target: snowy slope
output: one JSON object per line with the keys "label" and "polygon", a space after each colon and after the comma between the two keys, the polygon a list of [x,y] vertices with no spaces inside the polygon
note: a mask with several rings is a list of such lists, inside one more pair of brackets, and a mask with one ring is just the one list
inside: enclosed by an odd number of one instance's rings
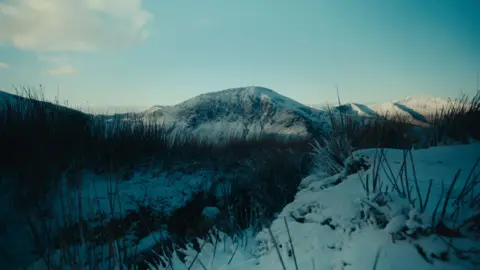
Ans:
{"label": "snowy slope", "polygon": [[258,87],[249,87],[231,89],[203,94],[173,106],[155,106],[144,112],[142,116],[144,120],[168,124],[174,124],[180,128],[188,130],[199,136],[207,136],[213,138],[224,136],[240,136],[247,137],[254,136],[260,132],[290,135],[306,135],[313,132],[317,132],[324,129],[328,119],[324,111],[311,108],[279,94],[269,89]]}
{"label": "snowy slope", "polygon": [[[372,202],[377,196],[366,196],[361,183],[361,179],[372,173],[372,168],[349,175],[345,172],[325,179],[316,174],[307,177],[300,186],[295,200],[284,208],[271,227],[278,248],[278,252],[267,229],[261,232],[247,245],[243,242],[227,241],[228,248],[217,248],[211,244],[207,244],[198,255],[189,248],[186,265],[176,258],[173,263],[173,270],[196,269],[221,269],[264,270],[283,269],[278,254],[279,252],[287,269],[295,269],[294,252],[298,269],[341,269],[370,270],[377,261],[377,269],[419,270],[438,269],[479,269],[467,260],[457,257],[447,243],[459,250],[480,249],[480,241],[464,237],[456,238],[440,237],[434,234],[400,238],[394,241],[392,235],[405,227],[413,231],[429,225],[435,204],[441,197],[442,182],[448,188],[458,169],[463,170],[453,191],[453,199],[459,194],[475,162],[480,156],[480,144],[442,147],[412,151],[421,195],[426,196],[430,179],[433,183],[429,202],[423,214],[393,193],[385,197],[387,206],[377,208],[385,212],[386,226],[380,226],[369,217],[370,206],[364,202]],[[403,156],[403,151],[387,149],[385,155],[394,173],[399,172]],[[372,164],[376,150],[360,150],[354,154],[355,159],[363,158]],[[388,183],[387,172],[380,170],[379,177]],[[455,210],[451,203],[447,205],[447,217]],[[469,211],[463,211],[459,218],[459,223],[469,215]],[[473,253],[468,256],[470,261],[480,263]],[[293,247],[291,248],[289,236],[286,225],[290,231]],[[418,250],[425,251],[426,260],[421,256]],[[408,181],[413,181],[412,169]],[[446,255],[446,261],[437,259]],[[478,166],[474,174],[480,173]],[[155,269],[166,269],[158,265]]]}
{"label": "snowy slope", "polygon": [[[368,200],[363,189],[359,175],[353,173],[337,185],[329,184],[329,179],[321,179],[312,174],[297,195],[295,201],[286,207],[272,226],[275,235],[279,237],[279,241],[286,248],[288,239],[283,218],[287,218],[294,244],[300,269],[309,269],[314,259],[317,269],[371,269],[377,252],[380,250],[378,269],[474,269],[471,265],[452,256],[449,262],[435,261],[432,265],[426,262],[415,249],[414,244],[420,244],[430,256],[430,252],[438,254],[448,249],[445,243],[434,235],[416,240],[410,239],[393,243],[387,227],[383,230],[365,223],[361,213],[365,207],[360,200]],[[480,144],[470,145],[442,147],[413,151],[413,158],[416,165],[416,172],[420,185],[420,190],[423,195],[427,194],[429,179],[433,181],[430,202],[425,212],[428,221],[441,194],[442,181],[447,189],[454,178],[456,171],[462,169],[458,184],[452,193],[458,194],[475,162],[480,156]],[[393,171],[398,172],[401,166],[403,155],[401,150],[387,150],[386,157]],[[364,157],[371,162],[376,150],[360,150],[353,155],[356,157]],[[402,202],[397,200],[390,203],[392,218],[395,217],[394,210],[402,207]],[[274,260],[277,255],[271,250],[264,255],[264,261]],[[463,249],[468,241],[464,239],[455,240]],[[386,173],[381,169],[380,178],[388,182]],[[361,174],[363,178],[372,173],[372,168]],[[291,258],[285,258],[286,263],[293,269]],[[297,222],[293,217],[306,219],[304,223]],[[412,169],[409,171],[409,181],[413,181]],[[454,211],[450,206],[448,213]],[[480,243],[476,242],[477,249]],[[476,173],[480,172],[478,167]]]}

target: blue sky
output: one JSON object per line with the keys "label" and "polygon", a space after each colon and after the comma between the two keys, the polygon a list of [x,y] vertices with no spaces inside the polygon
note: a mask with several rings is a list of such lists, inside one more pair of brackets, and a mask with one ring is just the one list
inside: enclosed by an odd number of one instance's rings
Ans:
{"label": "blue sky", "polygon": [[269,0],[246,0],[236,1],[202,0],[164,1],[154,0],[0,0],[0,90],[12,91],[12,86],[43,84],[47,99],[59,93],[61,100],[68,100],[71,105],[91,105],[147,106],[155,104],[174,104],[202,93],[236,87],[255,85],[264,86],[304,103],[317,104],[336,101],[335,85],[338,83],[343,100],[365,103],[378,102],[420,94],[429,94],[442,97],[458,96],[461,90],[468,94],[476,92],[477,74],[480,69],[480,15],[480,2],[476,0],[373,1]]}

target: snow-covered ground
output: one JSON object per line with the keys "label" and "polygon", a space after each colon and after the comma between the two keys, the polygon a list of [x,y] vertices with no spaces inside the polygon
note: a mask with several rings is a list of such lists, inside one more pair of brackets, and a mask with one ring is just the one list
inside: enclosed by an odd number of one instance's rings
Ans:
{"label": "snow-covered ground", "polygon": [[[429,203],[423,213],[409,205],[408,201],[401,198],[393,191],[385,195],[386,205],[377,209],[384,214],[386,224],[382,226],[371,220],[371,204],[374,204],[376,195],[366,196],[361,179],[373,173],[373,165],[368,170],[348,175],[346,172],[326,179],[316,174],[307,177],[300,186],[295,200],[285,207],[270,227],[277,243],[278,253],[269,232],[265,230],[256,235],[247,246],[228,240],[226,250],[223,243],[216,245],[206,244],[200,254],[190,249],[186,265],[178,259],[173,261],[173,269],[259,269],[266,270],[282,268],[279,252],[287,269],[295,269],[294,253],[299,269],[372,269],[376,261],[377,269],[479,269],[468,262],[457,257],[447,243],[458,249],[467,250],[474,248],[480,250],[480,242],[465,237],[459,238],[449,238],[431,234],[418,234],[418,238],[404,235],[430,226],[431,217],[437,201],[445,197],[441,197],[442,184],[448,189],[457,171],[462,169],[451,198],[457,198],[469,174],[480,154],[480,143],[471,145],[449,146],[412,151],[413,159],[420,192],[424,197],[427,193],[430,179],[432,183]],[[384,155],[393,172],[400,172],[403,161],[403,151],[387,149]],[[363,157],[369,164],[373,162],[376,150],[364,150],[353,153],[356,160]],[[389,170],[379,170],[379,176],[382,181],[388,182]],[[469,207],[461,206],[467,208],[461,213],[457,222],[461,222],[470,214]],[[414,177],[413,170],[409,166],[408,179],[413,185]],[[450,202],[447,208],[447,217],[455,209]],[[477,253],[467,254],[473,260],[478,262]],[[290,245],[288,231],[291,235],[293,249]],[[426,259],[420,255],[419,250],[425,252]],[[480,174],[480,168],[477,168],[473,175]],[[446,261],[438,260],[442,256],[448,257]],[[397,238],[393,241],[392,232]],[[156,269],[167,269],[157,266]],[[395,234],[401,231],[406,233]],[[402,234],[405,239],[399,238]]]}
{"label": "snow-covered ground", "polygon": [[[194,193],[202,191],[208,192],[215,178],[208,170],[200,169],[190,173],[182,173],[180,169],[176,171],[156,169],[144,171],[137,170],[132,172],[130,179],[122,179],[122,174],[112,175],[105,174],[101,175],[88,171],[80,171],[77,178],[82,180],[72,186],[65,183],[60,189],[52,194],[50,199],[52,211],[51,220],[47,217],[38,223],[38,228],[42,227],[42,222],[50,227],[54,231],[58,230],[56,222],[60,222],[60,226],[64,228],[63,218],[67,219],[67,225],[73,225],[80,220],[88,221],[89,226],[100,227],[114,219],[122,220],[130,213],[139,211],[139,207],[145,206],[157,213],[167,216],[190,201]],[[133,234],[133,228],[127,229],[125,237],[119,242],[122,248],[126,247],[127,256],[141,253],[153,247],[156,243],[169,237],[165,227],[140,238]],[[102,269],[110,269],[104,257],[108,254],[111,247],[107,244],[100,244],[91,243],[83,245],[79,244],[70,247],[72,253],[78,252],[79,256],[86,260],[92,256],[105,260]],[[43,260],[38,260],[28,268],[34,270],[48,269]],[[52,257],[58,259],[63,252],[53,251]],[[213,209],[208,209],[210,213],[212,215]]]}
{"label": "snow-covered ground", "polygon": [[[379,269],[476,269],[470,261],[479,262],[478,253],[468,254],[469,260],[459,258],[448,245],[460,250],[480,249],[479,239],[465,237],[451,238],[423,232],[431,226],[432,218],[438,200],[443,205],[446,192],[459,169],[460,174],[447,207],[446,217],[450,217],[456,209],[452,203],[461,192],[465,182],[480,155],[480,144],[448,146],[412,151],[415,172],[408,157],[407,179],[413,186],[415,175],[424,204],[430,181],[433,185],[424,212],[417,205],[413,207],[390,188],[389,194],[380,192],[367,196],[363,186],[368,175],[372,178],[378,153],[376,149],[360,150],[353,154],[353,160],[364,160],[370,167],[355,173],[345,170],[339,174],[326,178],[322,172],[316,172],[305,178],[299,186],[295,200],[286,206],[269,227],[278,247],[278,253],[268,229],[255,234],[247,230],[241,238],[233,239],[221,235],[211,242],[200,242],[202,247],[200,254],[190,246],[185,252],[187,256],[183,262],[176,255],[171,262],[174,270],[191,269],[202,269],[215,270],[220,269],[237,270],[258,269],[265,270],[282,269],[279,253],[287,269],[295,269],[295,259],[299,269],[372,269],[375,263]],[[170,202],[170,209],[180,206],[187,195],[185,190],[205,188],[203,181],[191,180],[197,177],[176,181],[172,184],[156,182],[156,188],[138,176],[119,188],[119,194],[130,199],[124,202],[134,202],[133,197],[165,198],[164,206]],[[404,151],[385,148],[385,158],[389,164],[377,171],[379,178],[386,186],[392,173],[396,174],[402,170]],[[131,251],[144,252],[163,239],[169,238],[167,232],[160,230],[136,241],[130,241]],[[460,205],[461,210],[456,221],[459,225],[471,215],[472,206]],[[104,207],[108,209],[107,190],[97,190],[97,196],[101,193]],[[43,269],[40,260],[29,269]],[[105,245],[97,248],[106,254],[109,247]],[[84,183],[84,192],[91,192],[89,183]],[[172,269],[153,264],[151,269]],[[480,171],[478,166],[472,175],[477,178]],[[215,208],[206,208],[205,212],[217,212]],[[123,208],[128,209],[134,206],[124,203]],[[413,188],[412,197],[417,197],[417,190]],[[420,255],[419,250],[425,253],[425,258]],[[445,191],[442,198],[442,183]],[[345,164],[352,163],[350,158]],[[448,258],[442,262],[441,257]],[[438,213],[435,222],[440,218]]]}
{"label": "snow-covered ground", "polygon": [[[213,181],[214,177],[211,172],[204,170],[200,170],[191,174],[177,172],[173,173],[164,172],[150,173],[134,172],[131,179],[126,181],[121,179],[121,176],[111,176],[99,175],[86,171],[82,172],[82,181],[79,187],[73,189],[66,186],[56,194],[54,209],[61,217],[62,211],[60,201],[70,201],[81,202],[82,215],[85,220],[93,217],[96,213],[91,212],[93,208],[97,212],[103,212],[108,213],[110,218],[118,218],[125,215],[128,211],[137,210],[139,205],[148,205],[167,215],[190,200],[193,193],[201,191],[208,191]],[[112,206],[112,200],[117,201]]]}

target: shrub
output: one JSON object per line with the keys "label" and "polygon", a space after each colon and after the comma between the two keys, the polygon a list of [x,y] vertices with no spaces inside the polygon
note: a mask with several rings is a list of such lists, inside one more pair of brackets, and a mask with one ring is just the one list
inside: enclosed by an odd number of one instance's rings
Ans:
{"label": "shrub", "polygon": [[480,90],[471,98],[465,95],[462,96],[456,99],[450,99],[447,107],[442,108],[433,115],[429,116],[429,120],[435,132],[433,142],[435,145],[442,144],[449,138],[450,138],[463,143],[469,143],[471,139],[480,140],[480,125],[478,124],[480,121]]}

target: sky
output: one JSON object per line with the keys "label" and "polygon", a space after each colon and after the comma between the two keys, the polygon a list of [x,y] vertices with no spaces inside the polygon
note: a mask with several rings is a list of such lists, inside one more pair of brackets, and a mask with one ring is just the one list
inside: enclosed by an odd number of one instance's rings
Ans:
{"label": "sky", "polygon": [[400,1],[346,0],[236,0],[183,0],[173,1],[151,0],[0,0],[0,89],[11,93],[16,88],[41,86],[47,99],[57,98],[76,106],[133,106],[172,105],[202,93],[244,86],[264,86],[305,104],[322,104],[336,101],[336,84],[344,102],[373,103],[419,95],[432,95],[440,97],[456,97],[462,92],[473,96],[477,88],[477,76],[480,64],[480,0],[404,0]]}

